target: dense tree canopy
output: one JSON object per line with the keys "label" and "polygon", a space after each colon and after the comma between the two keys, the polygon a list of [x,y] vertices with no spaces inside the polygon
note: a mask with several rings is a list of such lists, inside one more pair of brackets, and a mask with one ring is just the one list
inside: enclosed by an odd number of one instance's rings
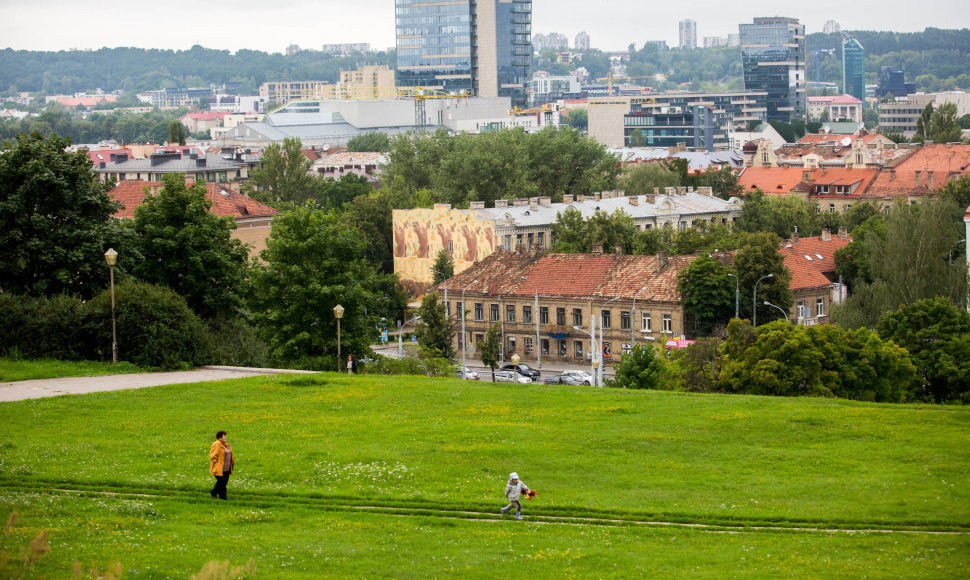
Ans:
{"label": "dense tree canopy", "polygon": [[420,320],[416,326],[416,333],[422,352],[424,356],[452,358],[454,354],[452,344],[453,330],[445,316],[446,305],[439,302],[437,293],[429,292],[424,297],[418,312]]}
{"label": "dense tree canopy", "polygon": [[371,132],[361,135],[355,136],[348,140],[346,148],[348,152],[385,152],[389,150],[390,146],[390,140],[387,134],[383,132]]}
{"label": "dense tree canopy", "polygon": [[308,173],[313,163],[301,152],[302,144],[298,138],[285,138],[282,145],[275,143],[270,144],[263,153],[259,167],[253,169],[249,175],[249,182],[256,190],[252,196],[274,202],[302,203],[313,198],[317,192],[317,179]]}
{"label": "dense tree canopy", "polygon": [[733,265],[740,280],[741,310],[742,315],[753,315],[755,285],[757,284],[757,322],[763,323],[782,317],[776,309],[763,304],[767,301],[787,312],[791,310],[793,297],[790,289],[791,273],[784,264],[783,256],[778,252],[779,240],[774,234],[766,232],[744,234],[741,238]]}
{"label": "dense tree canopy", "polygon": [[697,325],[697,332],[701,335],[710,335],[718,325],[725,326],[734,315],[736,279],[727,275],[732,273],[718,258],[711,256],[701,256],[692,262],[688,267],[681,271],[678,277],[678,290],[681,295],[681,303],[685,313],[693,317]]}

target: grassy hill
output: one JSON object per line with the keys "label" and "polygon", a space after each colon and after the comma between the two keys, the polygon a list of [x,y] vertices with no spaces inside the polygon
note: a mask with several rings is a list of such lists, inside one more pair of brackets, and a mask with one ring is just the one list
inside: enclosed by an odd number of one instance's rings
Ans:
{"label": "grassy hill", "polygon": [[[22,544],[47,527],[53,549],[36,570],[56,577],[76,560],[86,566],[120,560],[133,577],[186,577],[214,558],[241,564],[252,556],[261,578],[460,575],[492,578],[507,567],[515,575],[625,577],[632,575],[776,577],[780,575],[956,577],[969,575],[970,525],[970,408],[868,404],[847,401],[688,394],[537,385],[525,386],[418,378],[393,378],[328,374],[245,379],[0,404],[0,517],[17,510],[20,522],[11,540]],[[217,429],[226,429],[238,461],[227,504],[208,499],[207,451]],[[497,521],[507,474],[514,470],[541,496],[524,504],[527,522]]]}

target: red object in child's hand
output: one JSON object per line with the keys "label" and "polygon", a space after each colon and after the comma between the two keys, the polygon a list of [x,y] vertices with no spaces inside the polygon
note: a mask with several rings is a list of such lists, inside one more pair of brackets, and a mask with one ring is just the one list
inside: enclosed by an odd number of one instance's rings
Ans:
{"label": "red object in child's hand", "polygon": [[538,492],[534,490],[530,490],[527,494],[528,495],[528,499],[532,499],[538,495]]}

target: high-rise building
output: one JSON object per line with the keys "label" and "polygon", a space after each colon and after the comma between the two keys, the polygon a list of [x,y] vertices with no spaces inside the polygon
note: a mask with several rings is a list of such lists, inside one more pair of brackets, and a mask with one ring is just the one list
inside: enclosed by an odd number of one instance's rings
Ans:
{"label": "high-rise building", "polygon": [[740,41],[740,35],[737,33],[729,33],[727,37],[727,46],[740,46],[741,42]]}
{"label": "high-rise building", "polygon": [[710,48],[727,46],[728,39],[725,37],[703,37],[703,48]]}
{"label": "high-rise building", "polygon": [[696,22],[690,19],[686,19],[679,22],[679,47],[683,49],[693,49],[697,47],[697,39]]}
{"label": "high-rise building", "polygon": [[754,18],[753,24],[739,24],[745,90],[764,91],[768,93],[767,120],[787,122],[806,118],[806,59],[805,28],[797,19],[780,17]]}
{"label": "high-rise building", "polygon": [[581,31],[576,35],[574,45],[575,50],[590,50],[590,39],[588,33],[585,31]]}
{"label": "high-rise building", "polygon": [[823,27],[823,34],[829,34],[836,33],[840,32],[840,24],[833,20],[827,20]]}
{"label": "high-rise building", "polygon": [[904,80],[904,71],[899,68],[891,66],[881,66],[879,76],[879,85],[875,95],[880,98],[889,95],[896,97],[904,97],[909,94],[915,93],[915,83],[906,83]]}
{"label": "high-rise building", "polygon": [[419,86],[453,92],[467,91],[479,97],[510,97],[514,106],[525,106],[527,101],[526,91],[531,63],[531,0],[460,0],[452,2],[426,2],[422,0],[396,0],[397,86]]}
{"label": "high-rise building", "polygon": [[865,50],[859,41],[848,35],[844,35],[842,45],[843,93],[851,95],[864,102],[865,98]]}

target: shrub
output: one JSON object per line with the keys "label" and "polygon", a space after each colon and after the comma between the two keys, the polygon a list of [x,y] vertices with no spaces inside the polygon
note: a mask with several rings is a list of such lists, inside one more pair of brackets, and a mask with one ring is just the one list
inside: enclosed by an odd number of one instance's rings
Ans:
{"label": "shrub", "polygon": [[415,357],[393,358],[377,354],[359,361],[358,372],[362,374],[407,375],[446,376],[456,376],[457,368],[451,360],[444,358],[419,358]]}
{"label": "shrub", "polygon": [[84,325],[85,311],[81,300],[67,295],[57,295],[50,298],[8,294],[0,294],[0,355],[16,355],[28,358],[54,358],[66,360],[78,360],[88,355],[88,345],[81,332]]}
{"label": "shrub", "polygon": [[[117,336],[119,359],[128,361],[142,367],[155,367],[165,369],[176,369],[202,365],[208,362],[210,357],[205,326],[191,310],[183,298],[170,289],[139,282],[125,282],[115,286]],[[105,360],[111,359],[111,291],[105,291],[87,303],[89,313],[87,331],[95,348],[95,357]]]}
{"label": "shrub", "polygon": [[239,319],[213,319],[208,322],[207,331],[210,354],[210,364],[256,367],[265,367],[268,363],[267,347],[258,336],[254,328],[244,321]]}

